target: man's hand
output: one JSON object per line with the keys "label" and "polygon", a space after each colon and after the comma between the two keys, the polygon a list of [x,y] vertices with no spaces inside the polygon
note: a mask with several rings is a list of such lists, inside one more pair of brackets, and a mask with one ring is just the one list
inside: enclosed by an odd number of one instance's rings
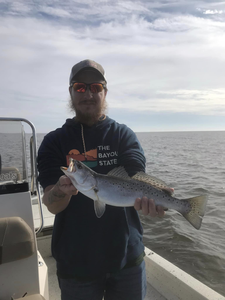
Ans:
{"label": "man's hand", "polygon": [[64,176],[61,176],[55,186],[63,193],[66,195],[77,195],[78,191],[73,185],[71,181],[67,176],[63,175]]}
{"label": "man's hand", "polygon": [[141,198],[137,198],[135,201],[134,207],[137,211],[142,210],[143,215],[149,215],[152,217],[157,217],[155,216],[162,217],[163,217],[165,213],[164,208],[161,206],[156,206],[154,200],[152,199],[148,199],[147,197],[143,197]]}
{"label": "man's hand", "polygon": [[72,195],[77,195],[78,191],[72,184],[71,180],[67,177],[64,175],[59,178],[58,182],[54,185],[49,185],[51,186],[46,187],[44,191],[43,202],[51,213],[56,214],[60,212],[65,209],[68,205],[70,201]]}
{"label": "man's hand", "polygon": [[[137,211],[142,210],[143,215],[149,215],[152,217],[157,217],[155,216],[162,217],[165,215],[165,208],[161,206],[156,206],[154,200],[152,199],[148,199],[147,197],[143,197],[141,198],[137,198],[135,201],[134,207]],[[173,188],[165,188],[164,191],[168,193],[173,194],[174,190]]]}
{"label": "man's hand", "polygon": [[174,188],[164,187],[166,188],[162,188],[162,192],[163,191],[168,194],[171,195],[174,193]]}

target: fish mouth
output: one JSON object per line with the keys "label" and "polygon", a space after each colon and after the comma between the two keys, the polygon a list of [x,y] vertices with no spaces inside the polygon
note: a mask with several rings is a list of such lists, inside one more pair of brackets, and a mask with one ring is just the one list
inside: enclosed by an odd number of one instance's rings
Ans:
{"label": "fish mouth", "polygon": [[68,168],[67,167],[63,167],[63,166],[59,168],[63,171],[66,171],[70,173],[76,172],[75,164],[73,159],[70,159],[70,162]]}
{"label": "fish mouth", "polygon": [[73,173],[71,172],[76,172],[75,164],[73,159],[71,157],[70,161],[69,166],[67,170],[67,171]]}
{"label": "fish mouth", "polygon": [[67,168],[62,166],[62,167],[59,168],[63,171],[67,171]]}

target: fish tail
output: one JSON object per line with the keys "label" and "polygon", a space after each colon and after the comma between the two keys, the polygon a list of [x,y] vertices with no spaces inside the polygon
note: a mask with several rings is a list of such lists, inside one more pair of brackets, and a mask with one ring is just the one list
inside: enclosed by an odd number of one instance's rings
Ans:
{"label": "fish tail", "polygon": [[203,217],[204,216],[207,202],[206,196],[204,194],[203,196],[199,196],[192,198],[186,199],[184,200],[188,201],[191,206],[191,211],[187,213],[184,213],[182,214],[186,220],[190,222],[191,225],[197,229],[200,229]]}

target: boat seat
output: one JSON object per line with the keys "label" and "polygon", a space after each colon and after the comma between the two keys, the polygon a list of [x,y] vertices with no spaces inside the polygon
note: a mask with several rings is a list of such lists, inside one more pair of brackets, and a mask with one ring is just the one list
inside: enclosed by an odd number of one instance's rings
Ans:
{"label": "boat seat", "polygon": [[18,298],[13,300],[25,300],[23,299],[30,300],[45,300],[45,299],[42,295],[38,294],[33,294],[35,295],[27,295],[29,296],[26,295],[24,299],[24,297],[22,298]]}
{"label": "boat seat", "polygon": [[34,235],[33,232],[26,222],[20,217],[9,217],[5,218],[0,218],[0,265],[6,263],[25,258],[30,256],[34,253],[35,247]]}
{"label": "boat seat", "polygon": [[21,180],[21,175],[18,169],[19,168],[13,167],[2,167],[0,174],[0,184],[10,184],[16,183]]}

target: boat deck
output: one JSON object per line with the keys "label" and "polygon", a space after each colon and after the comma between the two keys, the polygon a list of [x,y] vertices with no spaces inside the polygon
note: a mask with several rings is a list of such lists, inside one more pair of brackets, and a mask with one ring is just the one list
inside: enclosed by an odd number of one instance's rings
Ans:
{"label": "boat deck", "polygon": [[[54,259],[51,255],[50,250],[50,238],[42,238],[38,240],[38,247],[43,258],[48,268],[49,291],[49,299],[52,300],[60,300],[60,291],[56,275],[56,264]],[[145,299],[158,300],[162,300],[167,299],[162,296],[149,284],[148,283],[147,290],[147,294]]]}
{"label": "boat deck", "polygon": [[[225,297],[224,297],[174,265],[149,249],[145,247],[146,256],[145,256],[147,280],[147,294],[145,299],[158,300],[170,299],[171,300],[225,300]],[[43,211],[45,223],[45,227],[38,236],[38,249],[48,268],[48,275],[50,300],[56,300],[60,299],[60,291],[58,285],[56,274],[56,264],[54,259],[51,255],[51,238],[52,226],[54,219],[54,215],[50,214],[45,206],[43,206]],[[39,218],[37,205],[33,205],[33,212],[36,229],[39,224]]]}
{"label": "boat deck", "polygon": [[[55,259],[52,257],[51,252],[51,238],[50,234],[45,236],[41,237],[38,238],[38,249],[48,268],[49,293],[49,299],[52,300],[60,300],[60,291],[56,274],[56,266]],[[149,299],[154,300],[162,300],[167,299],[160,295],[148,282],[147,290],[147,294],[145,298],[147,300]],[[45,223],[45,229],[46,229],[52,225],[54,221],[54,215],[51,214],[43,204],[43,211]],[[38,227],[39,223],[39,215],[37,205],[33,204],[33,210],[35,225],[35,227]],[[44,235],[44,230],[43,233]]]}

